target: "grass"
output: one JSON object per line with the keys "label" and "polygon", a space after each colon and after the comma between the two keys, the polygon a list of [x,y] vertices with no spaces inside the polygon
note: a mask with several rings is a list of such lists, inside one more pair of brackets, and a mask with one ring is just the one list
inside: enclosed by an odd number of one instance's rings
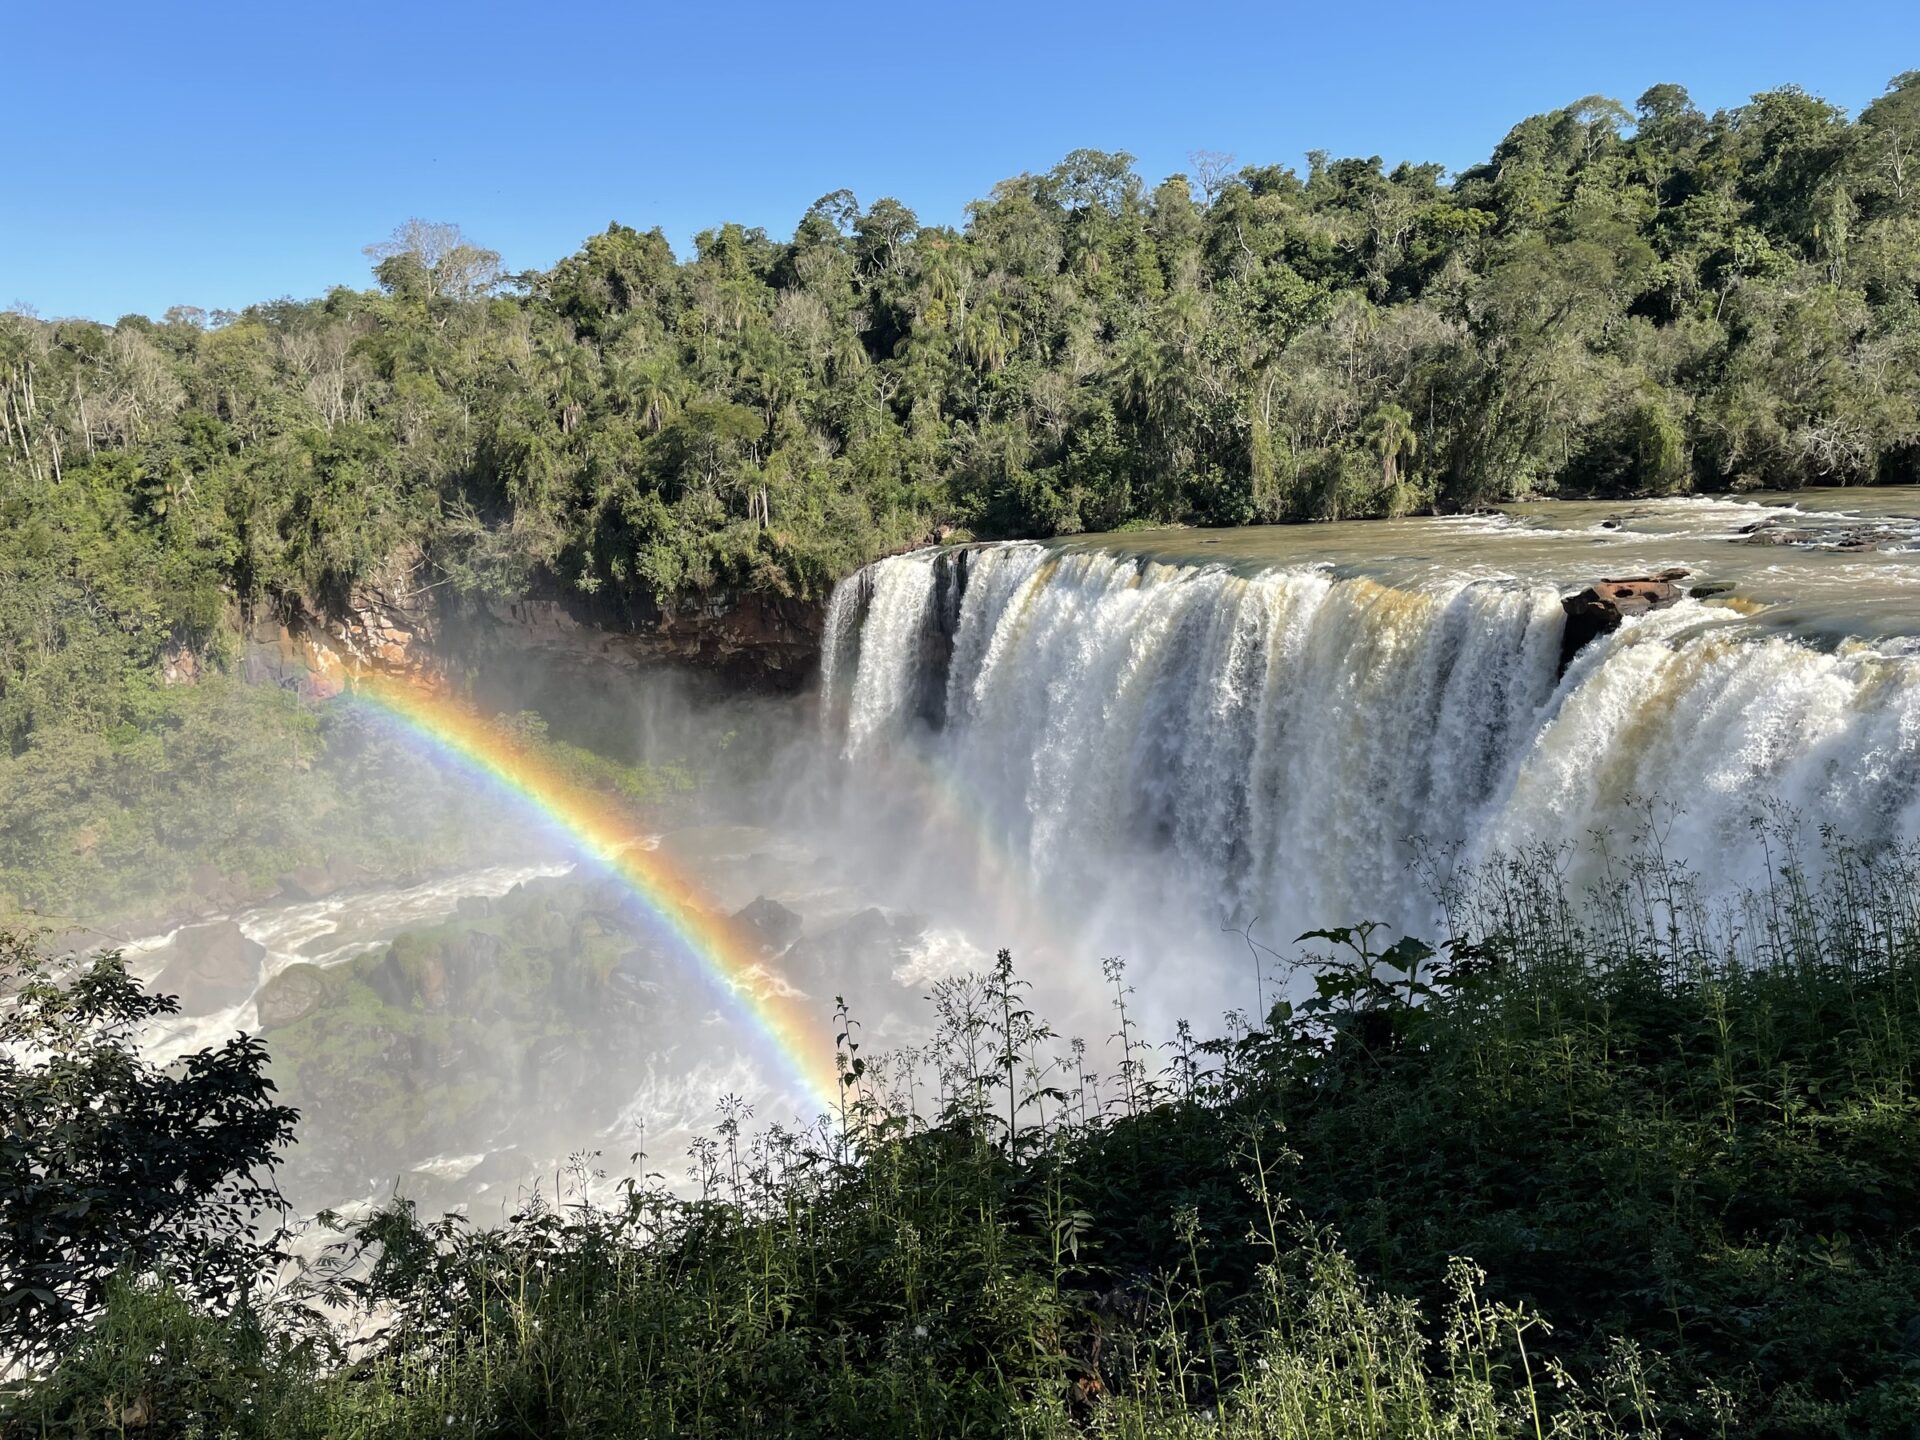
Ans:
{"label": "grass", "polygon": [[1568,894],[1562,855],[1540,851],[1468,871],[1428,858],[1456,940],[1434,951],[1360,927],[1321,933],[1309,996],[1216,1039],[1145,1049],[1126,1011],[1125,967],[1113,963],[1117,1044],[1063,1044],[1029,1008],[1013,961],[936,991],[940,1033],[927,1052],[868,1061],[845,1022],[846,1114],[814,1133],[758,1132],[737,1108],[699,1151],[690,1193],[639,1180],[590,1202],[586,1176],[493,1229],[395,1207],[341,1233],[327,1258],[238,1316],[207,1315],[152,1278],[124,1283],[86,1341],[11,1407],[9,1434],[287,1436],[1138,1436],[1283,1437],[1912,1435],[1920,1407],[1920,1130],[1920,923],[1915,855],[1827,845],[1817,864],[1782,846],[1769,886],[1716,907],[1659,851],[1657,823],[1585,893]]}

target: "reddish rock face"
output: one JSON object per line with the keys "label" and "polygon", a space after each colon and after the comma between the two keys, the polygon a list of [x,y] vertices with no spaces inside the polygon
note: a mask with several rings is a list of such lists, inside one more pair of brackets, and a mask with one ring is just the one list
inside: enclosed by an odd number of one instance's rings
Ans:
{"label": "reddish rock face", "polygon": [[1593,639],[1617,629],[1622,619],[1669,607],[1686,594],[1676,583],[1691,572],[1678,567],[1650,576],[1622,578],[1603,578],[1562,602],[1567,617],[1562,639],[1561,668],[1563,673],[1575,654]]}
{"label": "reddish rock face", "polygon": [[531,653],[580,664],[633,670],[665,662],[711,673],[737,688],[781,692],[798,690],[813,671],[824,622],[824,602],[752,592],[718,592],[682,597],[668,606],[567,597],[500,603],[452,600],[440,589],[391,575],[355,586],[339,609],[318,613],[297,597],[284,601],[280,619],[258,621],[249,636],[245,663],[249,678],[322,699],[338,692],[353,673],[430,676],[447,666]]}

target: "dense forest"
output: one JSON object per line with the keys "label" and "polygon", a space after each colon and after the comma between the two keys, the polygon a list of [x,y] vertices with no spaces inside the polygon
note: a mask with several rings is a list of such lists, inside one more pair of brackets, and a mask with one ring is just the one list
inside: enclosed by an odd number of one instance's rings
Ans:
{"label": "dense forest", "polygon": [[113,769],[124,795],[168,784],[141,739],[210,722],[229,750],[265,742],[257,706],[175,697],[158,681],[169,659],[217,674],[233,657],[235,616],[297,594],[324,604],[393,556],[452,595],[581,595],[615,616],[711,587],[817,595],[856,562],[932,535],[1043,535],[1148,523],[1220,524],[1458,510],[1531,494],[1640,494],[1920,479],[1920,72],[1906,72],[1857,116],[1791,86],[1709,117],[1673,84],[1650,88],[1633,110],[1596,96],[1517,124],[1486,162],[1464,171],[1313,153],[1306,173],[1209,154],[1150,189],[1126,155],[1087,151],[995,186],[960,229],[925,225],[899,200],[824,196],[785,240],[723,224],[678,260],[661,234],[614,224],[548,271],[514,274],[452,226],[412,221],[369,250],[378,287],[210,315],[188,308],[106,324],[0,315],[0,767],[0,831],[25,841],[0,854],[0,892],[59,899],[32,879],[34,857],[95,847],[119,814],[77,819],[72,802]]}

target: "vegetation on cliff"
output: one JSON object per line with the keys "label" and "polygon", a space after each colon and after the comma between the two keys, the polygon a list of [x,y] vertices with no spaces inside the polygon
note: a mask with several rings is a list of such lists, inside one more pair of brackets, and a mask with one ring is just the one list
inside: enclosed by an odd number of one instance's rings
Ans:
{"label": "vegetation on cliff", "polygon": [[[232,911],[270,899],[303,871],[327,871],[326,890],[377,880],[391,885],[459,865],[525,854],[524,841],[468,776],[433,760],[350,702],[316,707],[273,687],[216,674],[195,684],[166,687],[131,679],[118,697],[129,702],[128,717],[102,729],[80,719],[36,732],[33,743],[17,756],[0,755],[0,919],[23,912],[60,925],[111,918],[137,922]],[[655,821],[684,814],[731,738],[718,732],[702,750],[654,765],[616,758],[549,734],[540,714],[521,710],[496,722],[563,772]]]}
{"label": "vegetation on cliff", "polygon": [[1817,884],[1787,855],[1771,889],[1711,912],[1679,866],[1626,858],[1591,895],[1566,896],[1557,855],[1522,856],[1449,885],[1442,898],[1462,939],[1436,953],[1412,941],[1380,951],[1366,929],[1329,932],[1306,996],[1212,1042],[1142,1046],[1117,963],[1112,1051],[1063,1043],[1031,1011],[1012,961],[935,990],[941,1032],[927,1053],[867,1063],[856,1024],[845,1026],[846,1111],[820,1132],[753,1137],[737,1115],[697,1155],[691,1196],[638,1182],[601,1201],[537,1199],[501,1228],[423,1219],[401,1205],[354,1226],[300,1285],[234,1308],[133,1252],[53,1369],[14,1395],[4,1422],[18,1435],[97,1435],[135,1429],[230,1435],[1101,1435],[1130,1436],[1907,1435],[1920,1402],[1920,1116],[1912,1072],[1920,1010],[1914,855],[1863,857],[1836,845]]}

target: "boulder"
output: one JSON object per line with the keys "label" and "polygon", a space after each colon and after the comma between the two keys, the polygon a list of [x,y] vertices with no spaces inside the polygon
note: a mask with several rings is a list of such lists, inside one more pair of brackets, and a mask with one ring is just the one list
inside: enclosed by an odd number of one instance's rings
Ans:
{"label": "boulder", "polygon": [[1908,524],[1847,524],[1810,517],[1803,523],[1790,526],[1782,517],[1770,517],[1739,528],[1736,543],[1849,553],[1867,553],[1910,548],[1915,539],[1915,530]]}
{"label": "boulder", "polygon": [[352,886],[365,883],[372,876],[367,867],[345,859],[334,858],[321,863],[296,867],[279,880],[279,891],[281,898],[297,903],[323,899]]}
{"label": "boulder", "polygon": [[925,925],[917,917],[893,916],[875,907],[859,911],[832,928],[797,941],[775,967],[784,978],[815,995],[845,993],[861,984],[885,985],[893,968],[904,956]]}
{"label": "boulder", "polygon": [[328,868],[322,865],[304,865],[295,868],[279,879],[280,897],[295,903],[311,902],[325,898],[340,888],[340,883]]}
{"label": "boulder", "polygon": [[739,930],[756,942],[763,955],[777,954],[792,944],[801,933],[803,922],[797,913],[776,901],[764,896],[760,896],[732,916],[732,921]]}
{"label": "boulder", "polygon": [[1674,568],[1648,576],[1620,578],[1602,578],[1576,594],[1562,599],[1567,621],[1563,632],[1560,663],[1562,673],[1578,651],[1591,641],[1618,628],[1624,618],[1666,608],[1681,599],[1685,592],[1675,583],[1691,573],[1685,568]]}
{"label": "boulder", "polygon": [[238,910],[260,899],[259,887],[251,885],[244,879],[226,874],[210,864],[203,863],[192,870],[189,877],[189,883],[192,894],[216,912]]}
{"label": "boulder", "polygon": [[417,1006],[430,1010],[445,1010],[449,1000],[446,959],[440,944],[408,931],[397,937],[381,960],[367,975],[367,983],[384,1003],[403,1010]]}
{"label": "boulder", "polygon": [[185,1014],[207,1015],[243,1002],[256,988],[265,947],[246,936],[235,922],[226,920],[179,930],[165,952],[167,956],[152,988],[160,993],[177,995]]}
{"label": "boulder", "polygon": [[259,1025],[263,1031],[269,1031],[295,1023],[318,1010],[327,1000],[329,989],[324,973],[319,967],[306,964],[296,964],[283,971],[262,987],[256,1000]]}

